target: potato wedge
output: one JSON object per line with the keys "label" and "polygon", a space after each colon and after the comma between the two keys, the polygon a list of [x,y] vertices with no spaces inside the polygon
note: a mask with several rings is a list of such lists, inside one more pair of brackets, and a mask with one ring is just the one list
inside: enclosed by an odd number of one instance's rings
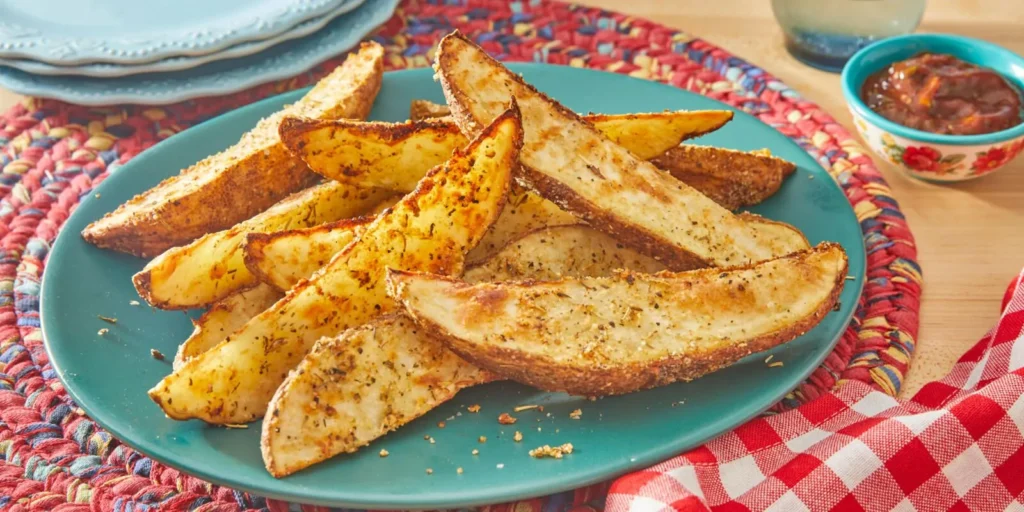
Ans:
{"label": "potato wedge", "polygon": [[83,230],[82,235],[89,242],[100,247],[126,252],[142,257],[152,257],[172,247],[186,244],[207,233],[226,229],[251,217],[295,192],[315,183],[317,177],[298,159],[293,157],[280,142],[277,132],[279,121],[289,114],[320,119],[340,118],[365,119],[381,86],[383,67],[383,48],[375,43],[364,43],[358,51],[351,54],[345,62],[321,81],[298,102],[263,120],[234,146],[205,159],[132,199]]}
{"label": "potato wedge", "polygon": [[583,119],[591,124],[607,138],[632,152],[639,159],[648,160],[664,153],[663,148],[672,148],[678,146],[680,142],[709,133],[723,126],[733,118],[733,112],[726,110],[699,110],[688,111],[625,114],[621,115],[597,114],[585,115]]}
{"label": "potato wedge", "polygon": [[336,182],[326,182],[292,195],[269,209],[227,230],[205,235],[188,245],[170,249],[151,261],[132,279],[140,295],[153,306],[164,309],[189,309],[205,306],[258,283],[257,278],[245,266],[242,244],[247,233],[272,232],[316,225],[364,214],[393,192],[382,189],[361,188]]}
{"label": "potato wedge", "polygon": [[743,267],[648,275],[625,271],[611,278],[569,278],[556,281],[470,284],[452,278],[405,271],[388,271],[388,290],[415,320],[468,361],[504,377],[548,390],[590,396],[622,394],[675,382],[691,380],[731,364],[748,355],[790,341],[818,324],[832,309],[845,283],[847,264],[846,252],[836,244],[827,243],[788,256]]}
{"label": "potato wedge", "polygon": [[795,165],[785,160],[760,152],[745,152],[713,147],[689,145],[680,145],[651,160],[654,165],[700,191],[725,208],[732,210],[760,203],[777,192],[785,178],[795,171]]}
{"label": "potato wedge", "polygon": [[[354,239],[372,219],[368,218],[345,220],[309,228],[270,233],[252,233],[247,235],[243,250],[245,254],[245,265],[260,281],[268,283],[281,290],[288,290],[302,279],[307,279]],[[510,194],[508,202],[492,228],[466,258],[467,263],[476,263],[486,259],[516,239],[530,232],[544,227],[578,223],[577,219],[550,202],[532,193],[523,192],[518,194]]]}
{"label": "potato wedge", "polygon": [[242,423],[261,417],[278,386],[319,339],[365,323],[398,307],[386,294],[383,271],[388,267],[431,271],[435,273],[462,273],[466,252],[478,243],[504,207],[522,139],[520,115],[514,105],[463,151],[457,151],[445,165],[430,172],[412,192],[391,209],[376,218],[359,237],[309,280],[300,282],[286,297],[242,327],[219,345],[185,364],[150,390],[150,397],[173,419],[199,418],[211,423]]}
{"label": "potato wedge", "polygon": [[458,32],[444,38],[437,53],[437,74],[456,121],[465,133],[474,133],[500,113],[500,104],[515,96],[523,113],[525,143],[520,157],[522,168],[516,179],[598,229],[677,270],[714,266],[734,266],[781,256],[806,248],[803,237],[794,227],[788,240],[762,240],[750,225],[693,188],[677,180],[609,140],[574,113],[538,92]]}
{"label": "potato wedge", "polygon": [[250,289],[238,292],[214,304],[198,319],[193,321],[194,330],[190,337],[180,344],[173,362],[173,369],[177,369],[190,359],[209,350],[215,346],[258,314],[270,307],[282,297],[283,293],[266,284],[260,284]]}
{"label": "potato wedge", "polygon": [[333,257],[359,236],[375,218],[370,216],[339,221],[309,228],[268,233],[250,233],[246,237],[243,249],[246,267],[263,283],[267,283],[280,290],[289,290],[301,280],[310,278],[317,270],[327,265]]}
{"label": "potato wedge", "polygon": [[321,339],[275,393],[262,426],[261,449],[266,467],[274,477],[282,477],[341,453],[350,453],[426,413],[454,396],[459,390],[490,381],[492,376],[461,359],[403,315],[393,313],[363,326],[347,330],[338,337]]}
{"label": "potato wedge", "polygon": [[524,279],[539,280],[553,280],[568,276],[607,276],[617,269],[627,269],[643,273],[654,273],[665,269],[664,265],[621,244],[603,233],[583,224],[548,227],[536,230],[512,242],[490,258],[468,267],[462,279],[468,282],[507,281]]}
{"label": "potato wedge", "polygon": [[[657,151],[668,134],[659,123],[644,122],[654,115],[664,120],[663,114],[646,114],[620,115],[592,114],[584,117],[587,121],[593,124],[609,138],[639,155]],[[686,134],[683,140],[694,138],[718,129],[734,117],[731,111],[708,110],[704,111],[689,112],[687,116],[675,119],[684,123],[691,123],[691,126],[684,130]],[[451,110],[447,105],[434,103],[427,100],[413,100],[410,105],[410,121],[445,118],[450,120]],[[645,149],[642,144],[649,144]]]}
{"label": "potato wedge", "polygon": [[430,119],[442,118],[450,116],[450,110],[447,105],[435,103],[429,100],[418,99],[410,101],[410,108],[409,119],[412,121],[420,121]]}
{"label": "potato wedge", "polygon": [[[313,120],[289,117],[280,124],[280,138],[290,150],[308,164],[311,169],[329,179],[361,186],[381,187],[406,192],[412,189],[426,171],[447,159],[455,148],[464,147],[467,141],[456,124],[449,119],[434,119],[401,123],[359,122],[340,120]],[[676,146],[683,140],[718,128],[731,119],[733,114],[729,111],[709,110],[616,115],[592,115],[584,117],[600,131],[642,159],[653,158]]]}

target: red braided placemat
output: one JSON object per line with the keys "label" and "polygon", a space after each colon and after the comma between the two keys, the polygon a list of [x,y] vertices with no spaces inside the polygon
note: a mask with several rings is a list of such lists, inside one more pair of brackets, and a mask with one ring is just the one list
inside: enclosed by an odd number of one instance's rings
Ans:
{"label": "red braided placemat", "polygon": [[[340,62],[339,57],[299,77],[225,97],[204,99],[165,107],[124,106],[89,108],[33,98],[0,116],[0,412],[0,509],[13,510],[288,510],[288,505],[214,486],[165,467],[128,448],[97,427],[67,396],[47,361],[39,330],[38,289],[46,254],[59,229],[81,197],[102,180],[109,171],[160,140],[221,112],[310,83]],[[791,407],[813,398],[845,379],[860,380],[895,396],[907,370],[917,334],[921,276],[912,235],[886,183],[862,148],[836,120],[765,72],[704,41],[653,22],[547,0],[509,2],[504,0],[440,1],[405,0],[394,17],[372,36],[388,49],[388,69],[428,66],[430,50],[441,36],[458,27],[499,58],[514,61],[538,61],[602,69],[662,81],[723,101],[749,112],[798,142],[837,178],[853,206],[863,229],[868,255],[867,281],[856,317],[835,350],[812,376],[775,408]],[[606,486],[600,485],[539,499],[489,508],[496,510],[563,510],[600,505]]]}

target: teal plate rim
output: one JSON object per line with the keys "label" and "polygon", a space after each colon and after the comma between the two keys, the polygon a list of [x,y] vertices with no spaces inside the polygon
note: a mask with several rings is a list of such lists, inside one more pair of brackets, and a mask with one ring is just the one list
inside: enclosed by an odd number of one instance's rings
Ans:
{"label": "teal plate rim", "polygon": [[[540,496],[593,484],[662,461],[743,424],[776,403],[818,368],[844,333],[857,308],[864,284],[866,253],[860,225],[842,189],[817,161],[789,138],[750,115],[717,101],[670,86],[607,72],[541,64],[509,64],[512,69],[575,110],[617,112],[643,105],[654,111],[666,108],[727,108],[736,112],[734,120],[722,129],[693,142],[719,145],[716,139],[731,139],[736,149],[770,148],[772,152],[799,165],[777,195],[752,210],[797,211],[815,202],[828,207],[824,215],[839,224],[823,225],[802,210],[793,220],[804,229],[812,243],[836,234],[849,255],[852,280],[846,281],[839,310],[806,335],[769,352],[751,355],[730,368],[695,381],[593,402],[581,401],[585,421],[566,421],[565,412],[578,406],[575,398],[543,393],[511,383],[495,383],[462,392],[445,405],[352,455],[343,456],[282,479],[272,479],[261,464],[242,466],[243,473],[222,470],[240,461],[212,452],[213,463],[190,459],[186,451],[206,442],[213,451],[228,445],[212,445],[210,439],[247,441],[259,432],[259,422],[244,430],[229,430],[167,420],[152,402],[140,410],[126,409],[117,400],[135,400],[157,381],[170,367],[149,357],[149,343],[131,347],[118,338],[108,347],[131,363],[117,372],[139,372],[149,380],[106,383],[105,396],[80,386],[83,371],[99,380],[115,378],[113,370],[97,377],[81,344],[106,342],[94,336],[97,310],[89,309],[116,294],[126,316],[139,315],[157,321],[172,317],[184,325],[181,313],[127,307],[126,287],[135,295],[128,278],[107,282],[102,272],[87,278],[109,287],[101,293],[78,281],[73,288],[56,284],[68,273],[80,280],[83,262],[96,260],[100,270],[131,274],[145,262],[85,245],[78,232],[87,224],[138,192],[178,170],[159,161],[205,156],[219,144],[230,144],[259,118],[297,99],[307,88],[268,98],[206,121],[155,145],[117,170],[84,197],[59,234],[46,262],[40,299],[41,325],[49,361],[70,396],[93,420],[130,447],[166,465],[217,484],[271,498],[317,505],[381,509],[466,507]],[[503,430],[480,448],[483,464],[456,477],[452,460],[469,455],[446,447],[466,448],[477,445],[475,433],[500,429],[494,418],[499,412],[512,412],[507,404],[494,406],[486,400],[526,403],[548,402],[556,417],[536,417],[546,432],[533,432],[533,422],[522,423],[527,439],[514,445]],[[408,103],[396,97],[442,99],[429,67],[387,73],[371,119],[398,120],[407,114]],[[524,452],[550,439],[552,426],[575,432],[561,437],[577,445],[577,453],[561,461],[531,460]],[[378,464],[374,459],[398,464],[366,478],[388,478],[384,491],[344,485],[345,472]],[[600,443],[580,443],[573,438],[593,436],[609,410],[630,411],[610,420],[636,420],[645,402],[652,422],[625,423],[630,429],[598,432]],[[659,437],[627,455],[607,455],[609,444],[627,445],[645,425],[671,429],[675,437]],[[459,404],[480,403],[489,414],[463,414],[441,431],[433,425],[446,415],[460,413]],[[763,363],[766,354],[781,354],[787,366],[768,371]],[[61,314],[77,314],[92,319],[72,326],[61,320]],[[756,385],[707,394],[733,385],[734,380],[755,380]],[[707,408],[723,408],[722,413],[689,425]],[[426,431],[438,438],[437,445],[413,441]],[[179,446],[168,445],[177,431],[189,439]],[[594,91],[608,90],[610,83],[622,103]],[[757,137],[736,137],[729,128],[761,134]],[[160,427],[141,431],[135,427],[147,419]],[[381,445],[393,454],[386,459],[376,457]],[[597,86],[582,92],[571,84],[586,83]],[[390,443],[402,443],[412,461]],[[423,473],[428,464],[435,464],[432,477]],[[78,303],[62,295],[85,295]],[[85,300],[89,312],[74,311]],[[510,467],[504,470],[495,468],[496,459]],[[427,450],[449,450],[437,455],[425,455]],[[145,341],[163,333],[148,332]],[[527,411],[519,418],[534,419]]]}

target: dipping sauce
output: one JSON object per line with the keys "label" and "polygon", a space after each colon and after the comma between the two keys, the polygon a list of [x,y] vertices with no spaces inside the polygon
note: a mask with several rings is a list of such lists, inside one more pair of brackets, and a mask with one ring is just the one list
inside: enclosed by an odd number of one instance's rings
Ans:
{"label": "dipping sauce", "polygon": [[862,98],[870,109],[890,120],[906,127],[939,134],[966,135],[993,133],[1021,124],[1021,100],[1019,92],[995,71],[962,61],[950,55],[923,53],[903,61],[897,62],[869,76],[862,89]]}

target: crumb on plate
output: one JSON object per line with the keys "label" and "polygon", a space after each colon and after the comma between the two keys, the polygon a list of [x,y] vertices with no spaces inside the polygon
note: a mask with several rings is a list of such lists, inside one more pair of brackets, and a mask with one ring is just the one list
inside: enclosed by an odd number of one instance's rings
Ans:
{"label": "crumb on plate", "polygon": [[553,447],[549,445],[546,445],[530,450],[529,455],[535,458],[551,458],[560,459],[565,455],[573,453],[573,445],[570,443],[566,443],[562,445]]}

